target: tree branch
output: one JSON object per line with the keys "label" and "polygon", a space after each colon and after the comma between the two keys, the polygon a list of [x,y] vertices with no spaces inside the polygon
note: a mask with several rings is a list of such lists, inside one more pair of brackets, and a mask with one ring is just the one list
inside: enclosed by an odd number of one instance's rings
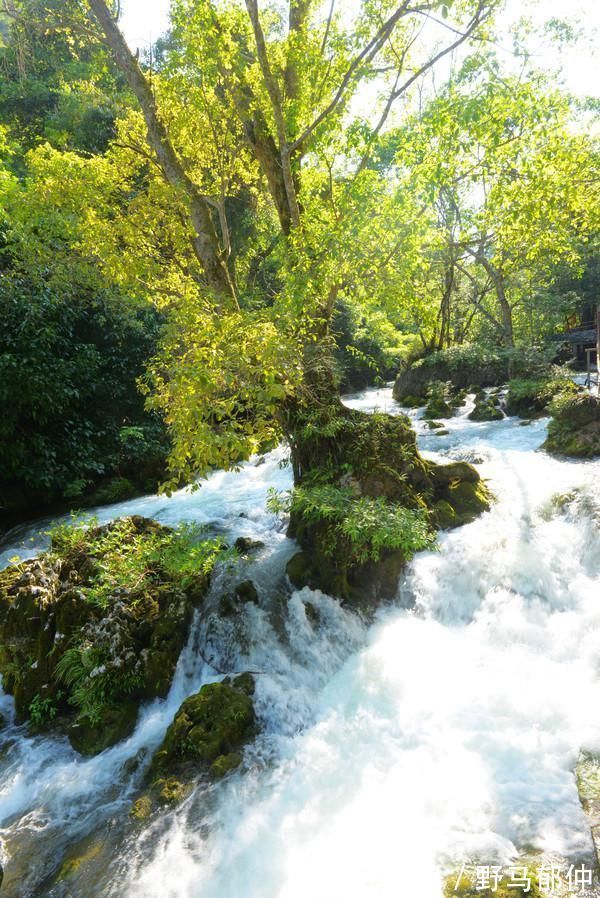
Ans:
{"label": "tree branch", "polygon": [[397,23],[406,13],[408,6],[408,0],[404,0],[397,9],[381,26],[373,37],[362,50],[353,60],[347,70],[332,100],[327,106],[290,146],[291,151],[298,149],[316,129],[337,107],[343,99],[355,73],[362,64],[368,64],[379,51],[389,36],[393,31]]}
{"label": "tree branch", "polygon": [[88,0],[88,5],[94,17],[100,26],[117,65],[121,70],[140,105],[146,124],[149,142],[156,156],[165,178],[174,189],[184,195],[188,202],[190,218],[193,229],[192,245],[196,256],[204,271],[208,284],[218,296],[233,298],[235,306],[239,308],[235,291],[226,262],[221,253],[210,210],[175,151],[158,111],[155,97],[149,83],[141,69],[104,0]]}
{"label": "tree branch", "polygon": [[291,148],[288,143],[283,110],[283,103],[280,88],[271,68],[266,47],[264,35],[260,21],[257,0],[245,0],[253,30],[259,63],[265,85],[272,107],[279,145],[279,151],[285,188],[288,201],[292,226],[297,228],[300,224],[300,213],[291,165]]}

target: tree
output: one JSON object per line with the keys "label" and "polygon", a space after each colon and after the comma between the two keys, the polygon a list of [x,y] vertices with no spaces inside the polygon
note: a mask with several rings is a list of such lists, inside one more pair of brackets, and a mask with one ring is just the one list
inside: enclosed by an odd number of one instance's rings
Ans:
{"label": "tree", "polygon": [[416,190],[436,221],[437,232],[444,232],[445,285],[440,305],[441,334],[447,329],[448,305],[458,274],[472,291],[472,307],[491,330],[492,337],[509,347],[514,345],[521,322],[528,319],[533,297],[548,283],[557,264],[578,265],[585,242],[598,230],[597,205],[593,198],[598,182],[598,153],[593,141],[581,128],[575,127],[577,109],[568,96],[550,87],[543,76],[532,71],[517,77],[502,77],[493,56],[470,57],[456,76],[396,137],[396,165],[403,168],[410,183],[404,188]]}
{"label": "tree", "polygon": [[[219,169],[236,170],[229,156],[234,145],[238,163],[267,196],[277,218],[270,225],[284,282],[269,314],[260,314],[263,331],[277,336],[277,352],[285,363],[291,355],[301,360],[300,365],[277,370],[265,380],[257,370],[245,372],[242,379],[258,377],[260,389],[247,396],[242,410],[227,398],[235,413],[227,415],[232,433],[241,433],[237,448],[242,455],[255,446],[267,419],[296,392],[301,378],[307,396],[323,390],[333,402],[334,386],[330,376],[331,324],[337,298],[361,276],[364,259],[350,257],[356,243],[328,258],[323,251],[323,235],[350,238],[357,194],[373,186],[366,162],[394,104],[440,59],[474,36],[488,21],[495,3],[482,0],[466,3],[454,30],[447,29],[448,42],[428,53],[418,40],[423,24],[439,10],[439,2],[426,2],[415,11],[406,3],[365,3],[350,24],[333,11],[323,20],[317,5],[306,0],[291,0],[284,10],[273,6],[261,12],[255,0],[216,6],[178,0],[172,4],[173,50],[166,53],[159,76],[150,80],[130,51],[107,2],[92,0],[88,4],[100,40],[107,45],[141,106],[151,155],[182,206],[196,260],[201,268],[204,289],[175,313],[179,316],[178,334],[190,324],[190,351],[206,334],[205,356],[211,355],[211,333],[220,347],[234,340],[247,355],[248,326],[256,326],[256,312],[247,306],[248,283],[232,263],[223,194],[228,188]],[[167,404],[176,432],[188,429],[181,441],[177,464],[206,465],[206,442],[193,442],[188,423],[177,420],[177,378],[159,379],[159,396]],[[362,123],[347,128],[351,100],[363,84],[378,77],[387,92],[378,123],[369,129]],[[210,430],[214,425],[215,391],[190,404],[191,376],[179,385],[188,392],[186,403]],[[281,425],[294,428],[287,403],[286,413],[277,417]],[[202,136],[189,122],[196,116],[206,126]],[[201,309],[203,336],[198,335],[199,320],[189,310]],[[201,379],[206,378],[207,360],[203,359]],[[213,463],[220,453],[207,453]],[[212,165],[204,163],[211,149]]]}

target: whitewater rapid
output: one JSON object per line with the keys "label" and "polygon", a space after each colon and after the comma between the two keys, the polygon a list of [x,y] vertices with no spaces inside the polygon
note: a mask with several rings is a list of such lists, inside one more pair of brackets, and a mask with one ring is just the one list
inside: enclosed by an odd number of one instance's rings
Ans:
{"label": "whitewater rapid", "polygon": [[[600,463],[555,460],[538,450],[546,435],[543,419],[524,427],[517,418],[491,423],[470,423],[466,406],[440,437],[425,429],[418,412],[412,412],[422,451],[434,460],[464,459],[475,463],[497,497],[491,511],[472,524],[441,536],[438,551],[419,554],[407,570],[395,605],[384,608],[370,626],[327,596],[307,589],[290,594],[283,570],[295,547],[284,535],[284,524],[265,510],[267,488],[287,489],[292,479],[281,449],[237,472],[214,474],[198,492],[140,499],[99,510],[99,520],[132,513],[151,515],[166,524],[195,519],[231,536],[247,535],[266,544],[255,559],[241,562],[241,570],[221,572],[183,653],[169,698],[146,706],[132,738],[92,759],[80,759],[65,742],[25,735],[11,725],[0,733],[0,828],[8,894],[130,898],[441,898],[443,875],[462,862],[510,864],[525,848],[566,859],[591,859],[593,846],[573,775],[581,750],[600,753]],[[256,708],[263,730],[246,754],[243,770],[216,785],[198,788],[181,807],[159,815],[141,830],[127,815],[148,759],[184,697],[225,671],[257,670]],[[217,615],[217,598],[233,577],[255,579],[261,600],[233,622]],[[69,846],[86,836],[99,846],[96,858],[66,883],[43,884]],[[44,544],[43,527],[15,532],[0,559],[36,553]],[[400,412],[386,387],[347,400],[354,407]],[[0,712],[10,717],[11,701],[0,693]]]}

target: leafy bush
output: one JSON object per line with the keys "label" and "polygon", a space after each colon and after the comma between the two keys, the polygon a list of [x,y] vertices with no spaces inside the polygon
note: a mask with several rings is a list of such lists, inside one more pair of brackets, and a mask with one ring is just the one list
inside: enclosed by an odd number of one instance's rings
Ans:
{"label": "leafy bush", "polygon": [[510,381],[507,397],[507,410],[509,414],[536,414],[545,411],[556,395],[572,396],[578,393],[579,388],[568,375],[562,373],[560,369],[554,369],[546,377],[528,378],[518,378]]}
{"label": "leafy bush", "polygon": [[106,607],[115,590],[126,585],[129,595],[129,602],[133,604],[149,590],[155,588],[165,581],[185,589],[198,577],[204,578],[210,573],[218,557],[225,557],[225,545],[222,539],[207,539],[203,527],[184,523],[174,530],[156,526],[156,530],[140,529],[135,518],[123,518],[106,527],[94,527],[95,519],[86,518],[69,524],[61,524],[50,531],[52,551],[61,555],[84,552],[98,562],[90,583],[81,585],[81,591],[88,600],[99,607]]}
{"label": "leafy bush", "polygon": [[101,293],[72,295],[66,290],[59,296],[50,289],[13,274],[0,277],[0,317],[3,323],[0,339],[0,504],[7,508],[81,499],[107,477],[127,478],[139,489],[153,488],[162,477],[169,443],[161,419],[144,411],[144,402],[136,383],[156,345],[161,321],[152,311],[129,312],[116,297]]}
{"label": "leafy bush", "polygon": [[320,545],[324,554],[331,556],[340,551],[340,544],[347,548],[346,562],[350,564],[363,564],[370,561],[378,561],[387,550],[400,550],[407,561],[417,552],[435,545],[435,535],[431,528],[428,513],[423,509],[410,509],[389,501],[382,497],[356,497],[351,490],[328,485],[308,487],[298,487],[291,493],[283,495],[271,494],[269,508],[273,511],[289,510],[300,516],[305,525],[324,524]]}

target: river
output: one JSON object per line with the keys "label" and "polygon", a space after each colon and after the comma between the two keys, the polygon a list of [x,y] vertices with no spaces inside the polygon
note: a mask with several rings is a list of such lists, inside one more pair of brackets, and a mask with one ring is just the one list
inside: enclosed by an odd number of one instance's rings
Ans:
{"label": "river", "polygon": [[[525,426],[515,417],[492,423],[469,422],[469,405],[447,424],[448,435],[434,435],[412,411],[422,453],[435,460],[462,459],[475,463],[497,497],[491,511],[472,524],[440,536],[438,551],[419,554],[406,571],[395,602],[368,624],[324,594],[305,589],[290,594],[283,569],[294,551],[283,523],[264,509],[268,487],[287,488],[292,478],[281,449],[234,472],[213,474],[198,492],[138,499],[96,511],[101,522],[131,512],[151,516],[168,525],[194,519],[234,538],[245,535],[265,543],[257,556],[218,574],[202,616],[196,618],[168,699],[145,706],[133,737],[93,759],[80,759],[64,740],[27,736],[11,723],[0,732],[0,859],[6,870],[0,895],[100,898],[441,898],[443,876],[464,862],[509,865],[524,852],[592,864],[593,844],[573,773],[582,752],[600,752],[600,462],[557,461],[539,450],[546,434],[544,419]],[[148,760],[184,697],[227,671],[256,670],[256,709],[262,728],[240,771],[214,786],[200,786],[179,808],[159,814],[144,826],[130,819],[128,812]],[[261,599],[232,621],[217,615],[218,598],[231,577],[254,579]],[[0,546],[0,562],[37,553],[45,544],[44,524],[12,532],[10,545]],[[356,408],[399,411],[387,387],[347,399]],[[11,720],[11,699],[0,692],[0,712]],[[72,859],[59,882],[53,881],[64,854]]]}

